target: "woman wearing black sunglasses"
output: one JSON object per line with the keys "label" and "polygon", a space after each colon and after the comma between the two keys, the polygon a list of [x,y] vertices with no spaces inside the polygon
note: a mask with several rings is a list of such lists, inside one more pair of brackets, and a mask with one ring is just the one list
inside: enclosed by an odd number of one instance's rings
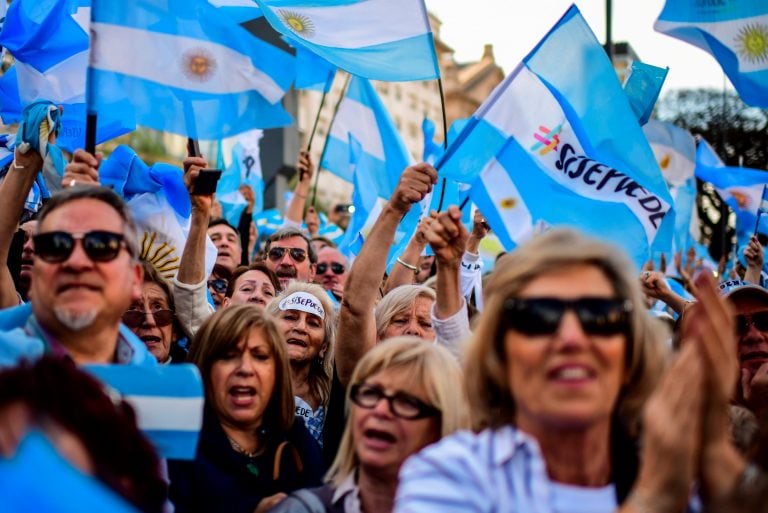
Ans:
{"label": "woman wearing black sunglasses", "polygon": [[663,369],[665,350],[662,337],[646,312],[632,265],[616,248],[569,230],[555,229],[499,260],[486,290],[485,309],[466,356],[466,380],[472,403],[472,419],[478,433],[456,435],[424,451],[404,466],[395,511],[528,511],[589,512],[635,511],[674,512],[684,507],[692,478],[692,444],[698,430],[690,424],[698,416],[697,401],[676,393],[654,395],[655,409],[644,434],[642,458],[638,458],[637,441],[641,412]]}
{"label": "woman wearing black sunglasses", "polygon": [[[456,360],[446,349],[414,337],[395,337],[376,346],[361,359],[354,372],[347,399],[348,417],[340,448],[328,475],[329,484],[320,488],[295,492],[269,513],[302,513],[325,511],[350,513],[362,511],[383,512],[392,511],[400,467],[408,457],[443,437],[468,426],[466,397],[461,385],[461,371]],[[308,509],[307,504],[314,504],[317,509]]]}
{"label": "woman wearing black sunglasses", "polygon": [[159,274],[152,264],[142,260],[142,266],[144,270],[144,276],[140,298],[132,303],[123,315],[122,322],[145,343],[148,349],[161,364],[172,363],[183,363],[186,359],[188,350],[179,343],[187,340],[187,336],[175,313],[175,303],[169,284]]}

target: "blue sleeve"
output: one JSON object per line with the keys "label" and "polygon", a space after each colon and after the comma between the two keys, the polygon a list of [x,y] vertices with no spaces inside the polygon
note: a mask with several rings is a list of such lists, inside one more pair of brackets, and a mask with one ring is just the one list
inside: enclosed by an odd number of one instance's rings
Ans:
{"label": "blue sleeve", "polygon": [[482,462],[471,454],[470,446],[464,444],[470,441],[471,434],[459,434],[429,447],[408,459],[401,469],[394,513],[410,513],[432,511],[439,511],[443,513],[473,513],[489,512],[494,509],[491,502],[492,492],[488,487],[491,483],[484,476],[489,476],[489,470],[482,468]]}

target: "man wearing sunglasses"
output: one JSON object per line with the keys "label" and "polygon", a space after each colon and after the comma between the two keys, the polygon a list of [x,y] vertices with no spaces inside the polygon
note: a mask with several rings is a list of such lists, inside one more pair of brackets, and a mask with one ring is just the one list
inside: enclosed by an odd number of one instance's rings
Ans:
{"label": "man wearing sunglasses", "polygon": [[268,238],[265,249],[266,259],[265,264],[277,274],[281,286],[284,290],[292,280],[308,282],[313,280],[315,272],[314,267],[317,261],[317,257],[307,237],[299,230],[292,228],[285,228],[276,232]]}
{"label": "man wearing sunglasses", "polygon": [[69,187],[53,196],[39,213],[37,232],[33,238],[35,252],[30,291],[31,304],[0,313],[0,326],[8,330],[0,336],[0,354],[35,357],[44,352],[70,358],[79,364],[96,363],[126,363],[151,365],[155,363],[143,343],[121,324],[121,317],[132,301],[141,297],[142,269],[136,258],[138,247],[136,227],[128,208],[121,198],[109,189],[92,186]]}
{"label": "man wearing sunglasses", "polygon": [[330,293],[340,302],[343,298],[344,286],[346,281],[347,273],[349,266],[348,260],[335,248],[328,246],[321,249],[318,253],[314,281],[319,284]]}
{"label": "man wearing sunglasses", "polygon": [[734,308],[736,316],[736,333],[740,366],[740,385],[738,389],[738,401],[753,412],[762,423],[768,420],[768,292],[765,288],[739,280],[728,280],[719,285],[721,295],[729,299]]}

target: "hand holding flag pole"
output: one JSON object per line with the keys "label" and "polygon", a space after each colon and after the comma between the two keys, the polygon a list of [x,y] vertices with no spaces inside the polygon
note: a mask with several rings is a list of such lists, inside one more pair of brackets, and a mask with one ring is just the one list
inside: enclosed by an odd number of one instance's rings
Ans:
{"label": "hand holding flag pole", "polygon": [[758,208],[757,214],[757,218],[753,235],[756,237],[759,229],[760,219],[763,214],[768,213],[768,185],[764,185],[763,191],[760,204]]}

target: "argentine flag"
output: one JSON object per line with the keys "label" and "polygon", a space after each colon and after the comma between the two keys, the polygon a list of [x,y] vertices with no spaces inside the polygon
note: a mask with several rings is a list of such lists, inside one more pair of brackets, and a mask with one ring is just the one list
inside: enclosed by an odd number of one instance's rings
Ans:
{"label": "argentine flag", "polygon": [[472,184],[471,199],[485,216],[507,250],[511,250],[539,224],[571,226],[624,247],[639,267],[646,261],[654,241],[669,246],[674,225],[672,200],[651,151],[605,52],[574,5],[542,41],[496,89],[475,114],[438,166],[442,176]]}
{"label": "argentine flag", "polygon": [[[0,39],[0,43],[12,53],[16,62],[0,79],[0,99],[2,120],[6,124],[19,121],[24,107],[38,100],[47,100],[64,107],[60,132],[57,141],[57,145],[70,151],[84,147],[86,118],[85,94],[89,47],[90,0],[16,0],[10,5]],[[135,128],[132,111],[113,109],[101,115],[96,136],[97,144],[131,131]]]}
{"label": "argentine flag", "polygon": [[91,31],[95,39],[91,53],[91,85],[89,108],[101,113],[120,105],[129,104],[135,109],[137,123],[197,139],[220,139],[254,128],[271,128],[291,124],[291,118],[279,103],[294,79],[295,69],[291,55],[249,34],[214,6],[202,0],[94,0]]}
{"label": "argentine flag", "polygon": [[404,81],[437,79],[440,75],[433,38],[424,0],[325,0],[321,2],[314,0],[258,0],[266,18],[275,29],[299,44],[304,46],[336,66],[352,74],[371,79],[387,81]]}
{"label": "argentine flag", "polygon": [[696,143],[692,135],[688,130],[678,127],[672,123],[659,121],[654,119],[643,126],[643,131],[650,145],[665,179],[670,186],[678,186],[683,184],[693,177],[696,158]]}
{"label": "argentine flag", "polygon": [[242,185],[250,186],[254,194],[254,213],[262,212],[264,203],[264,183],[260,158],[260,144],[263,134],[263,130],[255,129],[236,136],[231,154],[232,158],[230,164],[225,169],[217,186],[216,197],[221,204],[224,216],[231,225],[238,226],[241,214],[248,203],[239,190]]}
{"label": "argentine flag", "polygon": [[690,43],[710,53],[718,62],[745,103],[762,108],[768,108],[768,3],[764,0],[749,0],[708,2],[685,0],[668,0],[654,26],[655,30]]}
{"label": "argentine flag", "polygon": [[359,160],[354,167],[363,169],[373,177],[377,195],[387,199],[394,190],[405,167],[411,164],[412,160],[390,116],[371,83],[363,78],[352,76],[345,96],[333,121],[327,143],[320,166],[330,171],[346,181],[353,182],[353,168],[350,164],[351,147],[350,149],[350,137],[361,146]]}

